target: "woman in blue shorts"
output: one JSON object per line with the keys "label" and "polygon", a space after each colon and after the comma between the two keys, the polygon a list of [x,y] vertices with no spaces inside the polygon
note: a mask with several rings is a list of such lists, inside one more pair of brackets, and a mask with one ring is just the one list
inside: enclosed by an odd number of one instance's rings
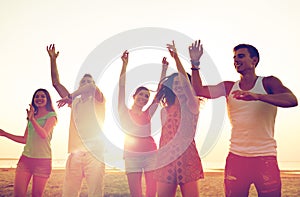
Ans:
{"label": "woman in blue shorts", "polygon": [[[157,148],[154,139],[151,135],[151,119],[157,108],[159,102],[154,98],[151,104],[144,110],[143,110],[150,98],[150,90],[143,86],[138,87],[133,95],[134,103],[129,109],[126,104],[125,92],[126,76],[126,71],[128,63],[128,57],[129,53],[126,49],[121,58],[123,62],[122,68],[119,81],[118,110],[123,132],[126,133],[124,144],[124,156],[126,173],[131,196],[134,197],[142,197],[142,177],[144,174],[146,186],[146,197],[156,197],[156,182],[153,177],[155,165],[155,157]],[[162,70],[160,79],[164,78],[169,64],[164,56],[162,63]]]}

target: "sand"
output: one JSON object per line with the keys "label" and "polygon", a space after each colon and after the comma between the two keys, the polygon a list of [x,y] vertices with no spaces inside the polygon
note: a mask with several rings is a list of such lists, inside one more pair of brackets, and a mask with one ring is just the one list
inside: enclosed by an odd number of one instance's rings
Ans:
{"label": "sand", "polygon": [[[105,177],[105,197],[129,197],[129,191],[126,176],[124,172],[109,170],[107,170]],[[200,181],[200,196],[224,196],[223,185],[223,174],[222,170],[217,172],[205,172],[205,179]],[[300,196],[300,172],[283,171],[281,174],[282,180],[282,196]],[[62,186],[64,175],[64,170],[58,170],[54,169],[52,173],[45,190],[44,197],[56,197],[61,196],[62,190]],[[2,168],[4,169],[0,169],[0,197],[13,196],[13,182],[15,173],[15,169],[11,168],[7,169]],[[87,187],[85,181],[83,183],[80,196],[82,197],[87,196]],[[253,185],[250,190],[250,196],[258,196]],[[27,192],[27,196],[31,196],[31,183]],[[179,188],[178,187],[177,196],[181,196]]]}

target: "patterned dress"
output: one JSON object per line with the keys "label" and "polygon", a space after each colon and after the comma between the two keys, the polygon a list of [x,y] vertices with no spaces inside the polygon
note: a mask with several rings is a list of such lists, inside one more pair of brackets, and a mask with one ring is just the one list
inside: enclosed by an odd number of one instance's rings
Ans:
{"label": "patterned dress", "polygon": [[161,113],[162,128],[162,132],[160,140],[160,146],[158,152],[157,165],[157,169],[155,173],[155,179],[160,182],[168,183],[173,184],[182,184],[195,181],[199,179],[204,178],[203,170],[201,162],[196,146],[194,139],[195,133],[196,131],[199,113],[195,114],[192,113],[184,103],[181,107],[175,104],[167,109],[163,109]]}

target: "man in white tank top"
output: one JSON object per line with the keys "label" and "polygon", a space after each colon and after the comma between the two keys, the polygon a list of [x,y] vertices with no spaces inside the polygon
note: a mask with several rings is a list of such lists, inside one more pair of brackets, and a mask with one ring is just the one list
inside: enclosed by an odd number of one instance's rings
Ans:
{"label": "man in white tank top", "polygon": [[105,173],[104,152],[104,141],[103,126],[105,118],[105,98],[103,94],[97,86],[93,78],[90,74],[85,74],[80,81],[78,89],[71,93],[67,90],[65,86],[61,84],[59,77],[56,60],[59,54],[60,53],[55,51],[55,45],[51,44],[47,49],[50,58],[51,70],[51,79],[54,87],[62,99],[58,100],[58,107],[63,107],[66,103],[71,109],[71,113],[69,130],[68,149],[69,156],[67,160],[62,192],[62,197],[75,197],[80,196],[81,186],[84,178],[86,180],[88,191],[88,196],[101,197],[104,195],[104,177]]}
{"label": "man in white tank top", "polygon": [[280,173],[277,162],[276,142],[274,138],[274,127],[277,110],[277,107],[293,107],[298,105],[297,99],[290,89],[284,86],[280,80],[274,76],[262,77],[256,75],[255,69],[259,61],[259,51],[254,47],[247,44],[241,44],[234,47],[234,66],[236,70],[240,75],[240,80],[236,82],[230,81],[224,81],[216,85],[203,86],[199,73],[200,58],[204,52],[200,41],[196,41],[189,48],[192,66],[192,76],[193,86],[197,95],[206,98],[218,98],[222,96],[226,96],[228,113],[232,128],[229,153],[227,157],[226,162],[224,177],[225,190],[226,196],[237,196],[239,197],[248,196],[250,185],[254,184],[259,196],[281,196],[281,184]]}

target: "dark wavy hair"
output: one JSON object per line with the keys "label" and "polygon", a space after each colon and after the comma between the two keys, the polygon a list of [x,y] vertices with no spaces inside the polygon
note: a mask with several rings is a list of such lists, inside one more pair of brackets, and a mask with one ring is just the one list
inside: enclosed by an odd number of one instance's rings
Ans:
{"label": "dark wavy hair", "polygon": [[45,93],[47,100],[46,107],[47,111],[52,112],[54,112],[55,111],[52,103],[52,100],[49,93],[46,89],[40,88],[36,90],[33,95],[32,99],[31,104],[34,108],[34,112],[35,114],[38,112],[38,108],[35,104],[34,101],[35,95],[36,97],[37,92],[41,91]]}
{"label": "dark wavy hair", "polygon": [[[160,84],[161,86],[158,91],[156,97],[156,98],[162,102],[163,106],[171,106],[174,104],[176,97],[176,96],[172,89],[174,80],[174,78],[178,76],[178,73],[173,73],[172,75],[168,76],[161,80]],[[187,73],[190,82],[191,84],[191,78],[190,74]]]}

